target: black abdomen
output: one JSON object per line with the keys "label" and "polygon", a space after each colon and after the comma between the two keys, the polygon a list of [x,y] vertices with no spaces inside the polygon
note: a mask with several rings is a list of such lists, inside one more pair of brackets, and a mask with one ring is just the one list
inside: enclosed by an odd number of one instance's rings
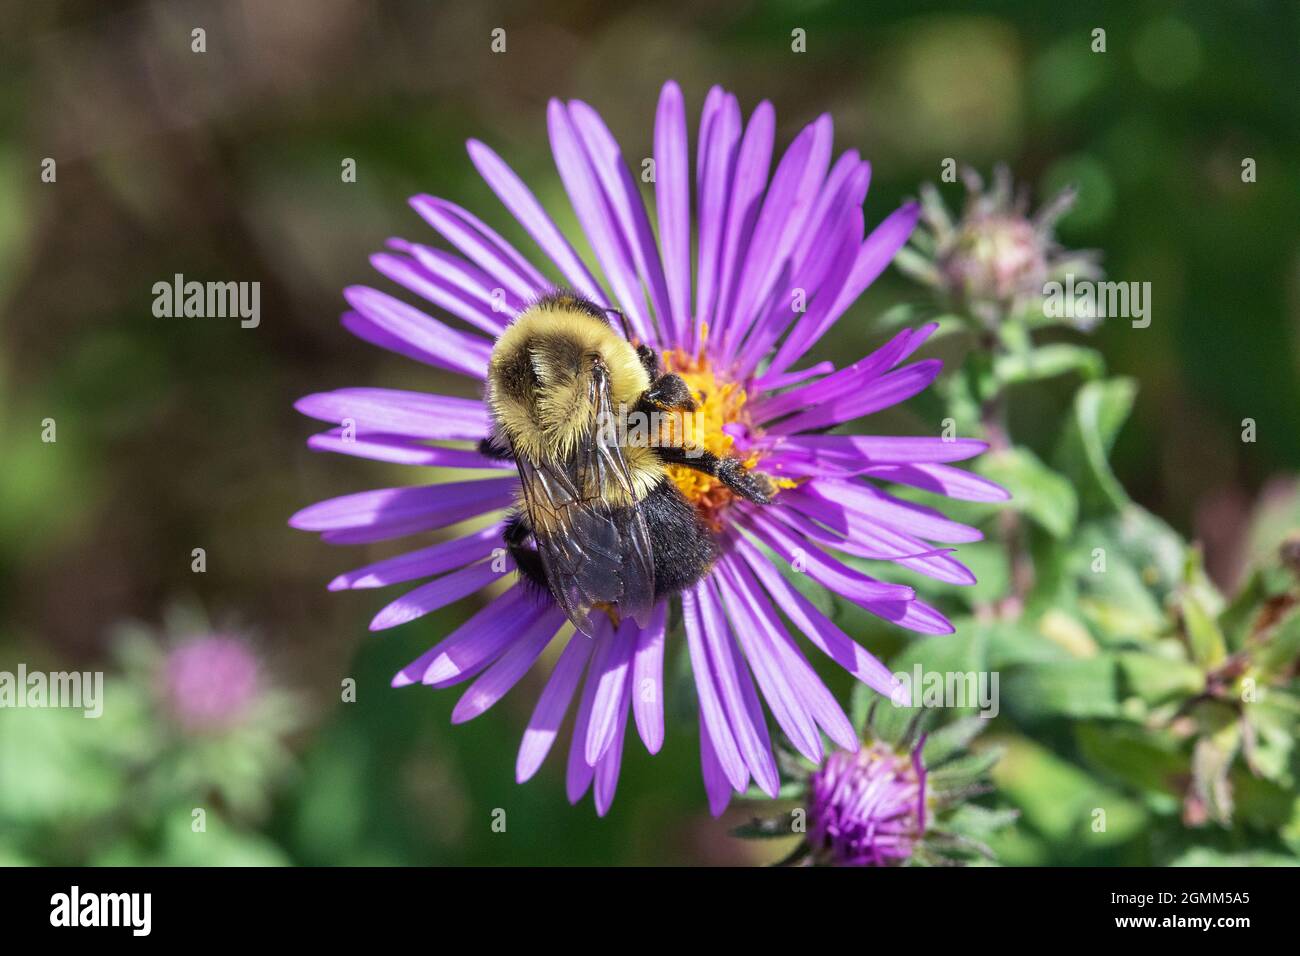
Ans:
{"label": "black abdomen", "polygon": [[645,519],[653,549],[656,598],[681,591],[695,584],[709,571],[718,554],[713,535],[700,520],[697,513],[669,478],[664,477],[639,504]]}

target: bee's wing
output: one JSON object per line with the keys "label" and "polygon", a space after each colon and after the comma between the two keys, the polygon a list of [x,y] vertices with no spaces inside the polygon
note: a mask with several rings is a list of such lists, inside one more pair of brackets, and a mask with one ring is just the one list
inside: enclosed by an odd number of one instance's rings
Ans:
{"label": "bee's wing", "polygon": [[564,612],[579,630],[590,634],[589,611],[598,603],[617,604],[620,615],[647,624],[654,597],[653,552],[648,532],[639,506],[610,506],[604,489],[620,487],[629,502],[636,502],[630,473],[616,438],[602,432],[599,424],[609,420],[610,403],[608,382],[599,367],[592,381],[596,410],[592,428],[567,462],[538,462],[516,455],[530,521],[551,591]]}

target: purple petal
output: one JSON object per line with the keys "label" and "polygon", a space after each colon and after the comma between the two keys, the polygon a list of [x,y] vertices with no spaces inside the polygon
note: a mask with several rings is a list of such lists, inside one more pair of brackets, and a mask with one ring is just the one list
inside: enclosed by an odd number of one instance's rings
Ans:
{"label": "purple petal", "polygon": [[871,477],[906,485],[941,494],[954,499],[985,502],[997,502],[1009,500],[1010,495],[1003,487],[989,480],[966,471],[939,464],[919,464],[882,466],[869,468],[866,473]]}
{"label": "purple petal", "polygon": [[796,748],[806,757],[814,762],[820,761],[823,755],[820,737],[813,719],[799,695],[792,687],[771,644],[769,625],[754,597],[737,577],[733,579],[733,570],[725,559],[715,567],[716,582],[733,624],[733,630],[752,669],[766,701],[779,725]]}
{"label": "purple petal", "polygon": [[726,808],[731,798],[732,785],[716,754],[701,709],[698,722],[699,730],[702,774],[711,815],[717,819]]}
{"label": "purple petal", "polygon": [[[597,112],[581,101],[571,101],[569,105],[570,116],[582,140],[592,167],[602,187],[605,197],[632,254],[641,281],[649,291],[653,310],[650,327],[655,328],[655,319],[663,321],[671,309],[660,255],[639,190],[623,160],[620,148]],[[663,341],[656,335],[650,342],[657,344]]]}
{"label": "purple petal", "polygon": [[810,577],[873,614],[904,627],[928,633],[951,633],[952,627],[948,621],[932,609],[916,601],[913,589],[900,585],[884,584],[853,569],[813,546],[805,539],[798,541],[779,523],[749,508],[747,513],[752,529],[766,543],[793,564],[796,554]]}
{"label": "purple petal", "polygon": [[602,642],[592,662],[588,681],[596,681],[596,691],[593,699],[585,744],[584,757],[589,765],[595,766],[612,742],[620,719],[620,708],[624,700],[638,630],[635,622],[629,619],[623,622],[609,639]]}
{"label": "purple petal", "polygon": [[[815,516],[824,503],[814,499],[803,499],[802,506],[792,501],[789,508],[781,513],[781,519],[792,531],[820,544],[845,553],[875,560],[888,560],[935,579],[955,585],[968,586],[976,583],[975,575],[963,564],[950,556],[945,550],[935,550],[921,540],[900,534],[880,525],[869,525],[859,520],[853,532],[842,534],[824,529],[795,512],[806,508]],[[865,534],[858,531],[864,524]]]}
{"label": "purple petal", "polygon": [[[856,162],[857,152],[850,151],[835,165],[788,261],[794,264],[791,282],[780,295],[783,305],[791,302],[793,288],[803,289],[805,302],[822,299],[816,311],[822,316],[826,315],[847,279],[863,229],[862,204],[870,169],[868,164]],[[769,358],[771,349],[794,318],[792,309],[772,309],[752,330],[737,358],[737,373],[748,376],[762,359]],[[764,375],[768,387],[775,387],[770,380],[781,378],[780,373],[770,371]],[[805,322],[800,338],[812,338]],[[820,327],[825,319],[817,318],[813,327]]]}
{"label": "purple petal", "polygon": [[682,607],[689,654],[700,706],[702,727],[706,728],[711,747],[725,776],[734,790],[743,791],[748,779],[748,771],[738,748],[716,685],[703,627],[700,622],[695,588],[681,592]]}
{"label": "purple petal", "polygon": [[370,388],[346,388],[307,396],[296,402],[294,407],[301,413],[310,417],[340,425],[352,420],[359,434],[369,432],[439,440],[478,440],[486,436],[489,426],[488,411],[482,401],[390,389]]}
{"label": "purple petal", "polygon": [[613,738],[595,768],[594,801],[598,817],[604,817],[611,805],[616,791],[623,751],[629,705],[632,692],[631,685],[627,684],[617,705],[615,716]]}
{"label": "purple petal", "polygon": [[710,337],[716,341],[726,342],[739,280],[751,237],[760,212],[762,196],[767,182],[773,146],[775,124],[774,111],[770,102],[764,100],[756,108],[745,130],[732,178],[725,232],[719,254],[719,295]]}
{"label": "purple petal", "polygon": [[479,336],[454,330],[415,308],[382,292],[363,286],[352,286],[344,290],[344,297],[354,309],[385,332],[425,353],[443,368],[481,379],[485,378],[492,344]]}
{"label": "purple petal", "polygon": [[442,369],[447,368],[443,358],[415,345],[403,338],[394,334],[372,319],[353,311],[342,313],[340,323],[348,332],[360,340],[427,365]]}
{"label": "purple petal", "polygon": [[507,571],[494,569],[493,562],[485,561],[447,574],[415,589],[383,608],[372,621],[369,627],[371,631],[385,630],[408,622],[454,602],[479,590],[496,580]]}
{"label": "purple petal", "polygon": [[919,600],[915,600],[904,604],[877,607],[872,612],[897,625],[919,633],[938,635],[952,634],[956,629],[943,614],[931,606]]}
{"label": "purple petal", "polygon": [[763,297],[769,293],[772,283],[790,255],[815,202],[829,165],[833,127],[829,115],[824,114],[797,135],[780,160],[768,188],[741,271],[733,316],[729,319],[722,353],[724,361],[732,357],[743,333],[748,330],[759,310]]}
{"label": "purple petal", "polygon": [[696,295],[696,315],[685,344],[688,351],[695,352],[699,341],[700,328],[714,322],[714,310],[719,294],[723,266],[722,251],[731,192],[733,171],[741,134],[741,114],[736,98],[715,86],[710,92],[702,114],[697,175],[697,188],[699,216],[698,258],[699,262]]}
{"label": "purple petal", "polygon": [[554,158],[571,203],[607,279],[635,334],[645,341],[654,341],[653,326],[646,312],[644,296],[632,262],[632,254],[624,234],[606,202],[600,184],[565,106],[556,99],[548,105],[548,125]]}
{"label": "purple petal", "polygon": [[507,486],[491,497],[475,498],[454,506],[445,507],[407,517],[384,517],[362,526],[322,532],[321,540],[332,545],[347,545],[366,544],[389,540],[438,529],[509,507],[514,502],[518,489],[517,485],[512,489]]}
{"label": "purple petal", "polygon": [[345,437],[344,429],[336,428],[309,437],[307,444],[312,450],[345,454],[363,458],[413,466],[495,470],[511,467],[510,462],[487,458],[476,450],[426,445],[410,441],[401,436],[377,434],[369,434],[351,438]]}
{"label": "purple petal", "polygon": [[802,383],[811,378],[823,376],[835,371],[835,366],[830,361],[823,361],[808,368],[773,376],[763,376],[761,380],[765,391],[774,391]]}
{"label": "purple petal", "polygon": [[893,212],[864,240],[851,276],[832,310],[835,317],[841,315],[884,270],[907,241],[916,224],[920,208],[915,202],[906,204]]}
{"label": "purple petal", "polygon": [[494,705],[524,676],[554,637],[564,621],[564,614],[556,607],[544,612],[528,625],[514,642],[464,693],[453,710],[451,720],[454,725],[477,717]]}
{"label": "purple petal", "polygon": [[422,549],[370,564],[338,576],[329,583],[329,590],[377,588],[435,575],[476,561],[502,545],[501,525],[496,523],[465,536],[453,539]]}
{"label": "purple petal", "polygon": [[[862,417],[903,402],[924,390],[937,376],[942,368],[942,361],[935,359],[918,362],[881,376],[865,384],[858,390],[820,402],[816,407],[778,422],[768,429],[769,433],[783,435],[829,427]],[[823,383],[806,387],[813,390]]]}
{"label": "purple petal", "polygon": [[519,621],[538,612],[536,604],[521,585],[516,585],[503,594],[493,599],[450,634],[400,671],[392,680],[392,687],[402,687],[418,682],[429,684],[441,683],[464,673],[482,661],[492,658],[512,639]]}
{"label": "purple petal", "polygon": [[779,779],[772,754],[766,726],[748,671],[743,661],[738,661],[729,625],[718,604],[711,581],[707,578],[694,588],[713,676],[739,750],[753,778],[764,791],[774,798],[779,790]]}
{"label": "purple petal", "polygon": [[[792,534],[805,536],[823,543],[834,541],[837,548],[843,542],[849,546],[839,548],[860,556],[878,560],[895,560],[929,552],[933,548],[924,542],[857,513],[850,513],[840,506],[813,495],[804,494],[800,487],[781,494],[782,504],[786,506],[772,516],[784,523]],[[823,526],[814,525],[813,520]]]}
{"label": "purple petal", "polygon": [[743,380],[750,377],[759,363],[770,356],[771,350],[796,313],[794,293],[793,264],[787,260],[777,278],[765,310],[749,329],[749,333],[734,360],[728,361],[734,380]]}
{"label": "purple petal", "polygon": [[934,541],[946,543],[967,543],[982,540],[983,534],[978,529],[951,520],[935,509],[900,500],[866,483],[851,480],[819,479],[800,486],[800,493],[814,495],[842,506],[849,513],[855,512],[907,534]]}
{"label": "purple petal", "polygon": [[304,508],[289,519],[291,527],[308,531],[328,531],[402,525],[413,521],[430,529],[504,506],[512,500],[517,484],[517,477],[504,478],[412,487],[372,490],[329,499]]}
{"label": "purple petal", "polygon": [[912,465],[922,463],[960,461],[976,456],[987,450],[987,443],[973,439],[946,439],[930,436],[811,435],[787,436],[781,440],[780,448],[807,452],[815,460],[850,467],[881,465]]}
{"label": "purple petal", "polygon": [[790,563],[804,565],[809,576],[823,585],[870,610],[878,603],[905,602],[914,599],[914,591],[909,587],[877,581],[850,568],[809,544],[806,540],[798,540],[777,523],[764,515],[751,510],[747,515],[751,528],[774,550]]}
{"label": "purple petal", "polygon": [[467,145],[471,159],[480,174],[508,209],[559,269],[572,288],[596,302],[605,301],[606,295],[573,248],[529,189],[507,164],[491,148],[476,140],[470,140]]}
{"label": "purple petal", "polygon": [[[798,319],[773,358],[767,374],[781,374],[802,357],[835,321],[832,311],[832,305],[849,277],[857,242],[861,232],[862,215],[860,210],[850,210],[847,215],[826,231],[826,251],[816,257],[825,264],[825,270],[818,279],[801,280],[812,299],[807,309]],[[787,302],[782,302],[781,322],[769,321],[745,351],[742,367],[747,373],[767,354],[793,315]]]}
{"label": "purple petal", "polygon": [[495,338],[502,326],[507,323],[511,313],[518,311],[531,300],[504,288],[486,272],[467,259],[455,253],[392,236],[386,243],[389,248],[414,258],[421,268],[449,291],[458,294],[457,307],[466,309],[465,320],[482,328]]}
{"label": "purple petal", "polygon": [[[729,566],[734,579],[747,591],[769,638],[774,671],[788,681],[793,695],[805,706],[812,717],[840,747],[850,750],[858,750],[859,740],[851,722],[841,707],[799,650],[747,565],[740,561],[732,561]],[[821,741],[817,738],[815,761],[821,758]]]}
{"label": "purple petal", "polygon": [[870,163],[862,161],[857,150],[848,150],[839,157],[825,180],[813,209],[793,251],[794,260],[801,263],[807,258],[817,236],[835,217],[837,209],[846,206],[861,209],[868,189],[871,171]]}
{"label": "purple petal", "polygon": [[[471,266],[453,254],[391,239],[389,245],[396,245],[416,258],[389,253],[377,253],[369,259],[376,271],[468,323],[494,337],[504,329],[511,314],[505,310],[516,311],[521,300],[504,292],[494,301],[491,285],[483,286],[480,295],[469,295],[459,286],[478,284],[472,279]],[[459,283],[452,282],[449,276],[459,278]]]}
{"label": "purple petal", "polygon": [[685,108],[681,89],[675,82],[669,81],[663,87],[657,108],[654,137],[656,207],[670,310],[661,320],[665,328],[665,345],[672,347],[680,346],[690,317],[691,248],[690,221],[690,163]]}
{"label": "purple petal", "polygon": [[411,206],[436,230],[454,246],[486,272],[491,279],[524,300],[531,300],[552,285],[526,259],[497,233],[471,213],[452,202],[428,195],[419,195],[410,200]]}
{"label": "purple petal", "polygon": [[550,677],[538,700],[522,740],[516,763],[516,779],[520,784],[531,778],[540,767],[554,742],[592,650],[592,641],[576,633],[569,640],[557,661]]}
{"label": "purple petal", "polygon": [[[760,399],[750,411],[760,423],[812,405],[828,396],[848,393],[864,382],[871,381],[887,370],[897,365],[911,350],[910,343],[917,333],[910,329],[903,329],[882,346],[856,362],[811,385]],[[769,371],[755,380],[754,388],[765,392],[775,387],[772,383],[787,373]]]}
{"label": "purple petal", "polygon": [[856,678],[880,693],[889,697],[897,683],[889,669],[839,628],[783,577],[759,549],[743,538],[737,537],[735,543],[737,551],[746,561],[788,618],[815,646]]}
{"label": "purple petal", "polygon": [[[594,776],[594,769],[585,759],[585,745],[598,679],[596,666],[603,647],[613,636],[613,629],[607,618],[600,614],[593,622],[593,633],[590,639],[595,644],[595,649],[574,723],[568,758],[566,774],[566,795],[571,803],[576,803],[588,790]],[[575,635],[575,640],[584,638]]]}
{"label": "purple petal", "polygon": [[649,754],[656,754],[662,746],[664,738],[664,700],[663,667],[667,602],[660,602],[652,613],[649,626],[638,633],[634,657],[632,688],[632,707],[639,734]]}

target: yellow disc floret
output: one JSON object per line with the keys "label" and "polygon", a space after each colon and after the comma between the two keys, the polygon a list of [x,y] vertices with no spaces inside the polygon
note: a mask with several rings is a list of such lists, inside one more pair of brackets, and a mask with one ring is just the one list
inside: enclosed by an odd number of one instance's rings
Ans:
{"label": "yellow disc floret", "polygon": [[[676,349],[662,354],[665,371],[677,373],[690,388],[698,404],[696,412],[683,414],[679,421],[682,443],[705,450],[720,457],[733,456],[735,439],[724,430],[724,426],[738,424],[753,428],[746,409],[747,394],[739,382],[720,382],[706,356],[695,357]],[[736,495],[718,479],[683,465],[668,465],[668,475],[705,521],[716,529],[720,527],[719,515]],[[742,460],[746,468],[752,469],[760,462],[758,452],[750,451]],[[778,487],[789,487],[791,482],[783,480],[774,482]]]}

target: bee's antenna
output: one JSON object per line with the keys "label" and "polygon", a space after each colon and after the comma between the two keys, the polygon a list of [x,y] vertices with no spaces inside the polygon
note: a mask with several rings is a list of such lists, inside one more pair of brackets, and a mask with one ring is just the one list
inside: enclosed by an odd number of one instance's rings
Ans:
{"label": "bee's antenna", "polygon": [[626,316],[621,310],[607,306],[603,311],[607,313],[611,313],[617,316],[623,329],[625,338],[630,342],[632,337],[628,325]]}

